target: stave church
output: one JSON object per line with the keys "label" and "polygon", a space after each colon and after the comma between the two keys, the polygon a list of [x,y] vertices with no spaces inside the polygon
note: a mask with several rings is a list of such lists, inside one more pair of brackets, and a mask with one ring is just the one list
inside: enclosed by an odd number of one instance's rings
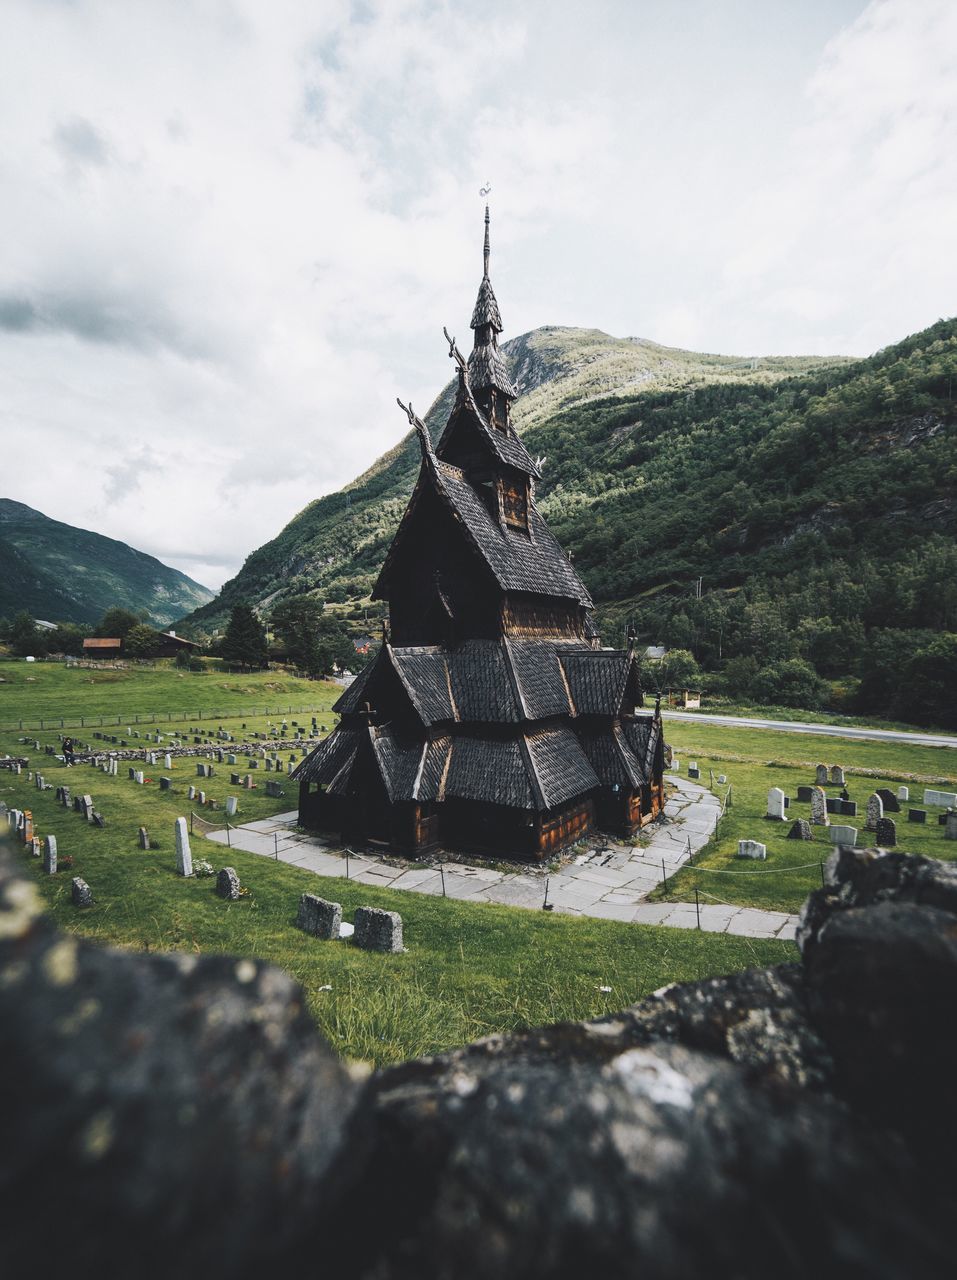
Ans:
{"label": "stave church", "polygon": [[541,473],[512,426],[511,409],[518,393],[498,344],[503,322],[489,276],[489,213],[485,212],[484,271],[471,321],[475,344],[467,361],[449,338],[459,377],[454,406],[437,445],[411,407],[403,406],[418,436],[422,461],[415,486],[373,594],[389,604],[381,651],[336,703],[339,725],[298,767],[299,821],[303,827],[336,833],[346,842],[380,842],[406,855],[444,848],[526,860],[541,860],[595,828],[627,838],[662,810],[664,749],[660,712],[638,712],[643,700],[633,642],[624,650],[603,649],[592,621],[592,598],[535,507],[535,485]]}

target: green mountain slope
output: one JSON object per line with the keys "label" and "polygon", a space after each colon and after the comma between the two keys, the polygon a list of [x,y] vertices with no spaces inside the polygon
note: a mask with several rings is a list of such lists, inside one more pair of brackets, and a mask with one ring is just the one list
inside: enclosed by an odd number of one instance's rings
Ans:
{"label": "green mountain slope", "polygon": [[52,621],[95,622],[110,606],[121,606],[138,613],[145,610],[156,624],[166,624],[211,599],[212,592],[179,572],[119,541],[51,519],[21,503],[0,498],[0,616],[11,617],[21,610]]}
{"label": "green mountain slope", "polygon": [[[250,555],[237,577],[226,583],[218,597],[185,620],[195,635],[209,634],[223,626],[232,605],[243,599],[267,608],[285,595],[317,589],[326,599],[339,600],[367,596],[407,501],[419,464],[419,449],[411,432],[347,488],[311,503],[271,541]],[[634,396],[715,384],[767,386],[789,376],[827,366],[841,367],[848,362],[839,359],[803,358],[742,358],[699,354],[632,339],[615,339],[596,330],[547,327],[511,340],[503,348],[521,392],[513,414],[517,430],[529,440],[551,441],[556,425],[572,411],[597,403],[630,404]],[[433,439],[437,439],[451,408],[455,384],[449,382],[425,417]],[[552,466],[547,462],[541,494],[550,492]]]}

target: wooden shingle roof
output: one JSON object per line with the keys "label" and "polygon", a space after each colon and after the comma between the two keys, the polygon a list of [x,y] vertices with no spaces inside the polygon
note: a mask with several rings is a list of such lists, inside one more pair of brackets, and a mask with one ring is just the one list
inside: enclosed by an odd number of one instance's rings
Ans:
{"label": "wooden shingle roof", "polygon": [[541,479],[541,472],[529,455],[525,446],[509,423],[505,430],[492,426],[475,401],[469,379],[461,379],[455,403],[446,425],[435,447],[436,456],[441,459],[451,437],[456,430],[461,428],[461,420],[465,416],[483,441],[499,461],[537,479]]}

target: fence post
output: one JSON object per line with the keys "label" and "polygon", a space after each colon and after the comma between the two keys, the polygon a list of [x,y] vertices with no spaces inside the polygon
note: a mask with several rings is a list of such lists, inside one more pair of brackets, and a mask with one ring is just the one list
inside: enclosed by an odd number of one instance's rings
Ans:
{"label": "fence post", "polygon": [[444,899],[447,896],[446,891],[444,873],[444,867],[440,865],[440,874],[442,886],[442,895]]}
{"label": "fence post", "polygon": [[697,887],[695,887],[695,900],[696,912],[697,928],[700,932],[701,927],[700,922],[699,896]]}
{"label": "fence post", "polygon": [[667,876],[666,872],[664,859],[663,858],[661,864],[663,877],[662,884],[663,888],[667,889]]}
{"label": "fence post", "polygon": [[279,861],[278,860],[278,832],[274,832],[274,852],[275,860]]}
{"label": "fence post", "polygon": [[824,872],[824,864],[822,859],[820,863],[820,870],[822,889],[826,888]]}
{"label": "fence post", "polygon": [[350,873],[349,858],[350,856],[348,848],[345,852],[346,862],[346,878],[349,879],[350,877]]}
{"label": "fence post", "polygon": [[231,849],[230,830],[230,825],[227,820],[226,826],[227,842],[227,847]]}

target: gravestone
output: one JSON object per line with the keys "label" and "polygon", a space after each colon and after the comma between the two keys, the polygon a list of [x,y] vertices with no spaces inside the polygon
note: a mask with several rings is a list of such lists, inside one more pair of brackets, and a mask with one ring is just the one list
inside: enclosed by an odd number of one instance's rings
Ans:
{"label": "gravestone", "polygon": [[232,817],[236,814],[238,806],[238,801],[236,797],[232,796],[227,796],[225,802],[225,812],[227,817]]}
{"label": "gravestone", "polygon": [[235,753],[229,753],[226,758],[226,762],[230,765],[236,765],[238,762],[238,758]]}
{"label": "gravestone", "polygon": [[207,765],[202,762],[197,762],[196,767],[196,773],[198,777],[207,777]]}
{"label": "gravestone", "polygon": [[43,862],[43,870],[48,874],[55,874],[57,870],[57,841],[55,836],[49,834],[44,841]]}
{"label": "gravestone", "polygon": [[810,820],[812,825],[818,825],[829,826],[829,821],[827,807],[827,798],[824,791],[821,787],[817,786],[811,789],[811,811]]}
{"label": "gravestone", "polygon": [[274,780],[266,781],[265,787],[267,796],[271,798],[282,798],[285,794],[280,784]]}
{"label": "gravestone", "polygon": [[342,917],[342,908],[340,904],[322,899],[314,895],[305,893],[300,896],[297,915],[297,926],[304,931],[323,940],[334,940],[339,937]]}
{"label": "gravestone", "polygon": [[855,827],[845,825],[835,824],[830,827],[829,834],[831,842],[836,845],[855,847],[857,842],[858,831]]}
{"label": "gravestone", "polygon": [[246,774],[242,781],[242,785],[244,789],[253,789],[253,784],[252,779],[250,775]]}
{"label": "gravestone", "polygon": [[873,793],[867,800],[865,814],[865,829],[869,831],[875,831],[877,822],[880,818],[884,816],[882,799],[877,793]]}
{"label": "gravestone", "polygon": [[228,900],[234,901],[239,899],[241,886],[239,877],[234,868],[224,867],[218,872],[216,887],[216,893],[221,897]]}
{"label": "gravestone", "polygon": [[196,798],[200,806],[205,805],[206,801],[206,793],[201,790],[196,793]]}
{"label": "gravestone", "polygon": [[145,778],[144,777],[144,773],[141,771],[137,771],[135,776],[135,780],[138,785],[144,785]]}
{"label": "gravestone", "polygon": [[196,796],[196,787],[191,784],[188,788],[188,800],[194,800]]}
{"label": "gravestone", "polygon": [[128,776],[129,780],[135,780],[136,774],[136,769],[132,766],[128,766]]}
{"label": "gravestone", "polygon": [[691,761],[688,766],[688,776],[692,779],[700,779],[700,770],[696,761]]}
{"label": "gravestone", "polygon": [[787,839],[810,841],[813,839],[813,835],[810,823],[804,818],[795,820],[788,833]]}
{"label": "gravestone", "polygon": [[766,860],[767,856],[766,846],[762,843],[754,840],[746,839],[738,841],[737,857],[742,858],[760,860]]}
{"label": "gravestone", "polygon": [[176,867],[177,873],[185,877],[192,876],[192,862],[187,821],[185,817],[178,817],[174,824],[176,859]]}
{"label": "gravestone", "polygon": [[167,770],[171,770],[173,766],[172,757],[168,752],[164,757],[164,768]]}
{"label": "gravestone", "polygon": [[842,799],[841,803],[840,812],[842,816],[857,817],[857,802]]}
{"label": "gravestone", "polygon": [[63,787],[61,790],[61,802],[64,807],[68,808],[72,805],[70,787]]}
{"label": "gravestone", "polygon": [[957,811],[948,811],[945,816],[944,831],[944,838],[950,840],[957,840]]}
{"label": "gravestone", "polygon": [[876,793],[881,799],[884,813],[900,813],[900,805],[896,795],[890,790],[886,788],[878,788]]}
{"label": "gravestone", "polygon": [[781,788],[773,787],[768,791],[767,802],[767,817],[774,820],[783,821],[785,816],[785,793]]}
{"label": "gravestone", "polygon": [[909,801],[909,787],[902,785],[897,788],[897,797],[899,801],[904,802]]}
{"label": "gravestone", "polygon": [[234,786],[238,786],[242,784],[241,774],[237,773],[232,773],[230,776],[230,783]]}
{"label": "gravestone", "polygon": [[171,778],[164,776],[159,779],[160,791],[168,791],[171,787]]}
{"label": "gravestone", "polygon": [[368,907],[358,907],[355,912],[353,942],[361,949],[391,953],[400,953],[404,951],[401,915],[396,912]]}
{"label": "gravestone", "polygon": [[148,830],[145,826],[141,826],[138,832],[139,846],[141,850],[150,850],[150,839]]}
{"label": "gravestone", "polygon": [[23,813],[21,830],[23,844],[31,843],[33,838],[33,818],[32,811],[27,810]]}
{"label": "gravestone", "polygon": [[99,828],[105,828],[105,821],[102,815],[99,811],[93,810],[92,815],[92,821],[95,826]]}
{"label": "gravestone", "polygon": [[834,785],[846,786],[845,780],[844,767],[837,765],[832,765],[830,772],[830,783]]}
{"label": "gravestone", "polygon": [[827,764],[818,764],[816,767],[816,785],[821,787],[829,784],[829,772]]}
{"label": "gravestone", "polygon": [[31,842],[31,852],[33,856],[39,858],[42,856],[43,848],[43,842],[39,836],[34,835],[34,836]]}
{"label": "gravestone", "polygon": [[896,824],[894,820],[886,817],[882,817],[877,821],[875,840],[876,845],[883,848],[892,848],[896,846]]}
{"label": "gravestone", "polygon": [[273,771],[273,762],[271,758],[267,758],[265,761],[265,765],[266,771]]}
{"label": "gravestone", "polygon": [[79,877],[74,877],[71,883],[71,894],[73,905],[80,907],[85,907],[93,905],[94,900],[90,887],[85,880]]}
{"label": "gravestone", "polygon": [[805,803],[811,802],[813,787],[806,785],[799,785],[797,789],[797,798],[798,802]]}
{"label": "gravestone", "polygon": [[908,811],[908,821],[913,823],[922,824],[926,823],[927,814],[926,810],[917,808],[910,808]]}
{"label": "gravestone", "polygon": [[838,797],[833,797],[828,796],[825,801],[826,807],[827,814],[841,814],[843,801]]}
{"label": "gravestone", "polygon": [[938,806],[946,808],[950,808],[957,807],[957,793],[946,792],[937,790],[925,789],[923,802],[925,806]]}

